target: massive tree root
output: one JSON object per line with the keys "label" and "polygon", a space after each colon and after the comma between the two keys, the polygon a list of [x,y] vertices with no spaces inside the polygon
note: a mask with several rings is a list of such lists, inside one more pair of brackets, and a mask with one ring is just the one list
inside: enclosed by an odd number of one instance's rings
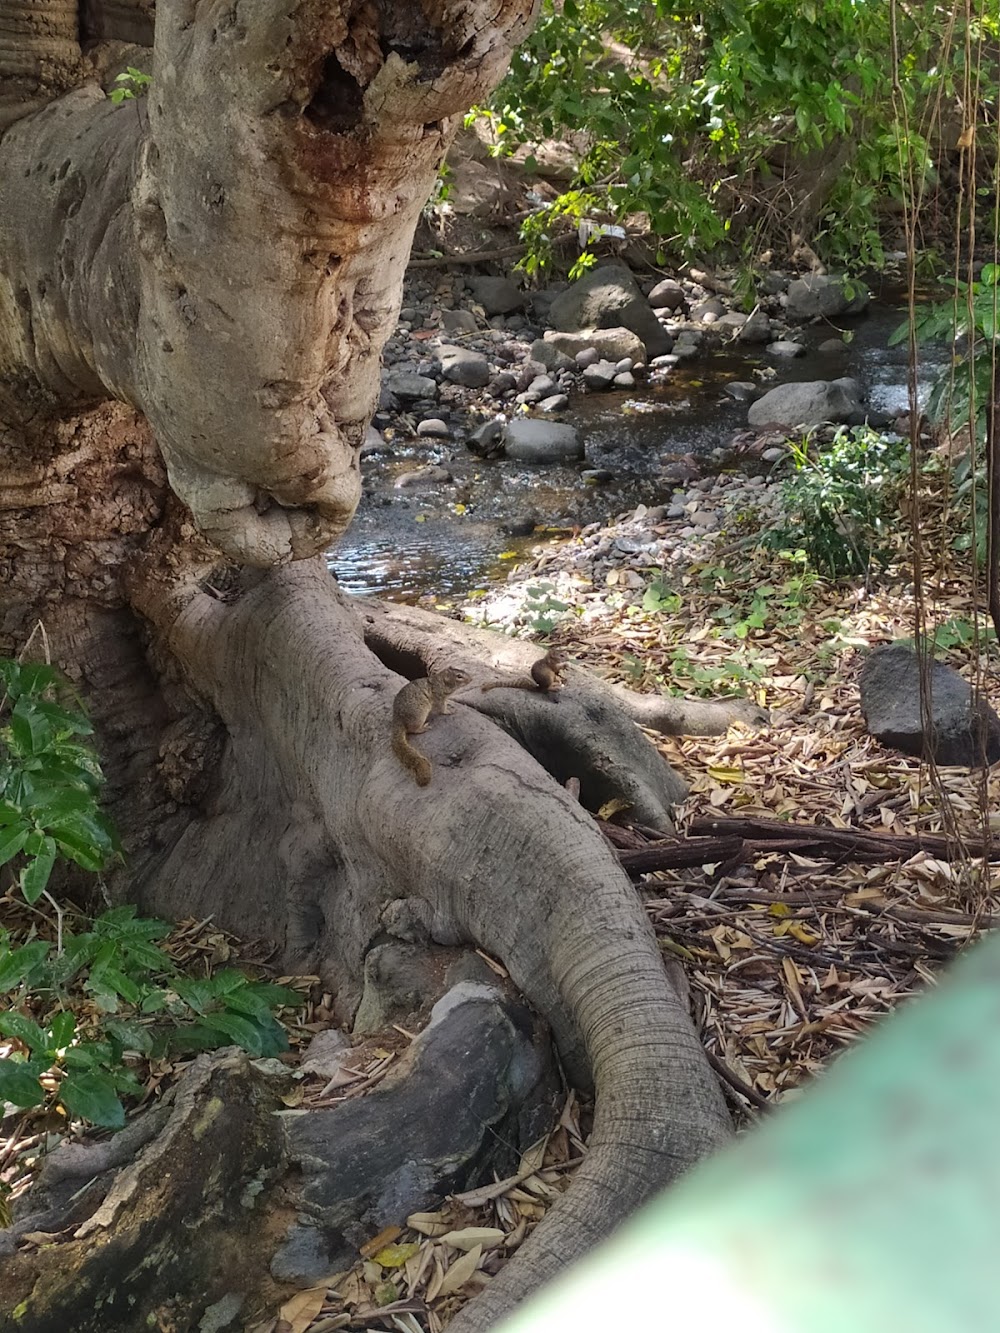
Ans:
{"label": "massive tree root", "polygon": [[184,606],[146,604],[172,653],[209,697],[225,726],[226,744],[215,787],[174,847],[146,867],[139,893],[150,906],[175,914],[214,912],[220,923],[278,939],[288,963],[315,969],[339,982],[343,1007],[351,1010],[367,947],[387,928],[386,904],[406,898],[439,943],[474,942],[503,961],[521,992],[549,1019],[570,1077],[597,1091],[592,1150],[573,1186],[489,1289],[455,1323],[462,1330],[488,1328],[510,1305],[598,1239],[642,1201],[729,1135],[723,1101],[682,1004],[664,972],[657,946],[634,891],[585,811],[500,729],[468,706],[437,720],[420,741],[435,767],[430,787],[420,789],[389,747],[391,700],[402,681],[365,647],[363,625],[319,564],[308,563],[270,574],[229,604],[198,592]]}

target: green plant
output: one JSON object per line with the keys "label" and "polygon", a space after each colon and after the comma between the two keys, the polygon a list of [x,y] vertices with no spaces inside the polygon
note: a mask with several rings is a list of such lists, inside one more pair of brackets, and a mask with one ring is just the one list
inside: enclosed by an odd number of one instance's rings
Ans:
{"label": "green plant", "polygon": [[663,579],[654,579],[647,587],[642,598],[642,607],[646,612],[675,614],[680,610],[683,604],[683,600],[680,595],[673,591]]}
{"label": "green plant", "polygon": [[[579,146],[577,172],[564,198],[576,197],[566,216],[586,197],[586,212],[618,221],[642,212],[664,251],[701,256],[722,246],[746,260],[785,240],[790,229],[806,234],[825,259],[857,271],[883,262],[880,209],[897,205],[910,181],[934,183],[934,167],[927,141],[918,132],[897,128],[905,110],[909,126],[921,125],[939,98],[955,98],[965,75],[964,19],[928,0],[895,9],[879,0],[812,0],[797,6],[781,0],[544,0],[539,24],[517,52],[486,116],[497,155],[550,138],[570,139]],[[524,231],[529,272],[549,261],[553,223],[561,216],[559,200]],[[894,87],[888,53],[896,37],[900,76]],[[789,220],[786,199],[807,200]]]}
{"label": "green plant", "polygon": [[764,544],[777,550],[794,547],[803,551],[820,572],[835,577],[853,573],[867,574],[872,565],[885,564],[889,550],[889,537],[898,508],[898,501],[908,465],[908,445],[897,437],[882,436],[867,427],[839,429],[830,447],[813,456],[808,439],[790,444],[795,471],[783,486],[783,505],[789,520],[766,536]]}
{"label": "green plant", "polygon": [[[561,614],[571,609],[569,604],[554,596],[555,588],[553,584],[545,582],[526,588],[523,609],[526,624],[534,632],[540,634],[550,634],[555,627]],[[553,612],[559,613],[553,616]]]}
{"label": "green plant", "polygon": [[137,68],[129,66],[126,70],[118,74],[114,80],[115,86],[109,95],[112,103],[118,106],[128,100],[134,100],[146,93],[152,80],[150,76]]}
{"label": "green plant", "polygon": [[170,930],[165,922],[137,917],[134,906],[120,906],[101,914],[82,933],[67,932],[61,948],[38,938],[14,947],[7,931],[0,931],[0,992],[8,996],[6,1013],[0,1014],[0,1030],[12,1051],[0,1059],[0,1098],[24,1109],[56,1104],[72,1115],[106,1127],[119,1128],[125,1122],[121,1095],[139,1096],[142,1089],[133,1066],[140,1060],[156,1060],[172,1054],[236,1044],[256,1057],[274,1055],[288,1049],[285,1033],[272,1014],[276,1007],[301,1003],[296,992],[225,969],[204,980],[185,977],[158,943]]}
{"label": "green plant", "polygon": [[92,726],[78,709],[68,708],[69,690],[52,667],[0,659],[0,866],[11,865],[25,900],[34,904],[45,891],[54,867],[60,857],[91,871],[99,871],[119,849],[114,829],[99,808],[98,793],[103,776],[95,753],[77,738],[91,734]]}

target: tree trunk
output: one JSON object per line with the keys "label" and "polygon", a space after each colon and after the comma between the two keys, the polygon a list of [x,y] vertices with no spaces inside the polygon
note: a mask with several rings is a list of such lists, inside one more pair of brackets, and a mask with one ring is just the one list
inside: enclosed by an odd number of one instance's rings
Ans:
{"label": "tree trunk", "polygon": [[[356,1008],[366,950],[398,920],[401,900],[437,942],[472,941],[501,959],[527,998],[548,1018],[571,1077],[597,1090],[592,1149],[571,1190],[455,1327],[481,1329],[730,1132],[722,1099],[632,888],[586,812],[545,770],[578,777],[591,806],[616,792],[661,826],[680,788],[674,775],[617,711],[574,678],[560,706],[526,695],[519,721],[499,690],[437,721],[420,743],[434,765],[431,786],[419,789],[389,749],[391,702],[402,681],[454,652],[449,621],[434,631],[349,605],[316,559],[348,524],[359,494],[358,449],[378,388],[380,350],[395,322],[411,232],[461,111],[492,88],[534,17],[535,0],[428,0],[411,8],[390,0],[176,1],[157,15],[149,95],[118,109],[90,82],[17,119],[0,138],[0,513],[0,651],[47,647],[84,693],[96,721],[128,862],[112,887],[160,913],[210,915],[233,930],[272,938],[285,962],[329,977],[345,1018]],[[17,62],[0,42],[0,73],[22,81],[0,105],[13,117],[85,67],[64,5],[0,0],[0,34],[15,34]],[[140,38],[150,5],[92,3],[82,12],[83,37]],[[87,45],[90,67],[107,69],[115,50]]]}

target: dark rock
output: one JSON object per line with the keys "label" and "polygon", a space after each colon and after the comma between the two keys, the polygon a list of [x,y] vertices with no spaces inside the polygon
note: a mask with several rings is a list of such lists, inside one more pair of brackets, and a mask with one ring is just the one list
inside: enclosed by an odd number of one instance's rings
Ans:
{"label": "dark rock", "polygon": [[604,390],[609,389],[616,377],[615,367],[610,361],[600,360],[594,364],[586,366],[583,371],[583,381],[588,388],[596,390]]}
{"label": "dark rock", "polygon": [[824,354],[839,354],[846,353],[847,349],[847,345],[841,338],[830,338],[821,342],[818,346],[817,351]]}
{"label": "dark rock", "polygon": [[526,303],[526,294],[507,277],[481,276],[468,279],[468,284],[476,299],[483,307],[488,316],[503,316],[522,309]]}
{"label": "dark rock", "polygon": [[623,327],[629,329],[641,339],[649,357],[670,351],[669,338],[663,330],[629,270],[625,266],[614,264],[591,269],[553,302],[548,316],[555,329],[566,331]]}
{"label": "dark rock", "polygon": [[403,402],[410,402],[426,399],[435,400],[438,394],[438,385],[432,378],[406,370],[398,370],[394,368],[389,373],[386,386],[393,396]]}
{"label": "dark rock", "polygon": [[455,986],[433,1007],[430,1023],[405,1053],[396,1072],[365,1097],[305,1113],[294,1111],[280,1116],[288,1160],[302,1173],[295,1220],[276,1262],[291,1280],[298,1255],[311,1275],[317,1246],[308,1245],[301,1229],[311,1221],[327,1243],[328,1270],[352,1263],[362,1242],[415,1210],[434,1206],[445,1193],[467,1188],[496,1171],[502,1176],[515,1169],[520,1153],[550,1125],[557,1083],[548,1041],[528,1011],[489,986],[466,981]]}
{"label": "dark rock", "polygon": [[755,344],[768,342],[772,335],[771,322],[765,311],[757,309],[753,312],[739,330],[737,334],[737,341],[746,344]]}
{"label": "dark rock", "polygon": [[919,657],[911,645],[900,642],[871,652],[862,669],[860,679],[861,708],[869,731],[879,741],[912,756],[932,758],[941,765],[953,764],[976,767],[1000,761],[1000,718],[985,699],[975,697],[969,684],[953,669],[937,661],[929,663],[931,725],[925,730],[921,714]]}
{"label": "dark rock", "polygon": [[606,484],[614,480],[614,473],[606,469],[583,469],[580,474],[583,481],[589,485],[599,485]]}
{"label": "dark rock", "polygon": [[805,319],[819,317],[828,319],[847,314],[858,314],[866,308],[869,302],[869,293],[855,281],[836,276],[811,274],[795,280],[788,286],[786,313],[793,318]]}
{"label": "dark rock", "polygon": [[478,327],[476,319],[472,312],[462,309],[450,311],[443,311],[441,320],[442,328],[448,333],[475,333]]}
{"label": "dark rock", "polygon": [[499,524],[500,533],[514,537],[521,537],[530,536],[534,531],[538,523],[537,517],[533,514],[512,518]]}
{"label": "dark rock", "polygon": [[529,350],[532,359],[540,364],[548,371],[557,371],[574,368],[574,360],[551,342],[544,339],[537,339],[531,345]]}
{"label": "dark rock", "polygon": [[785,291],[790,283],[787,277],[775,272],[767,272],[762,275],[757,284],[758,290],[762,296],[775,296]]}
{"label": "dark rock", "polygon": [[757,396],[759,391],[757,383],[748,381],[731,381],[724,386],[724,393],[737,402],[746,403],[752,402]]}
{"label": "dark rock", "polygon": [[507,424],[505,446],[507,456],[525,462],[538,463],[571,460],[582,457],[584,453],[583,443],[576,429],[569,424],[519,417]]}
{"label": "dark rock", "polygon": [[727,306],[717,297],[711,297],[692,308],[690,316],[692,322],[703,323],[714,323],[727,313]]}
{"label": "dark rock", "polygon": [[493,457],[502,454],[504,446],[504,437],[505,423],[500,419],[495,418],[482,424],[467,437],[466,444],[470,451],[482,457]]}

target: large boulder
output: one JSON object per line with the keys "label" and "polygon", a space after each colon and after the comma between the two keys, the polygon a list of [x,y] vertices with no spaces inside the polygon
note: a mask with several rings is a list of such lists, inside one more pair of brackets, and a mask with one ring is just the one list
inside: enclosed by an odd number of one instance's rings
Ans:
{"label": "large boulder", "polygon": [[509,422],[506,429],[505,450],[507,457],[526,462],[538,463],[576,460],[584,456],[584,446],[577,430],[572,425],[536,419],[518,417]]}
{"label": "large boulder", "polygon": [[909,643],[898,642],[874,651],[867,659],[860,675],[860,702],[869,732],[880,742],[915,757],[933,758],[937,764],[976,767],[1000,761],[1000,718],[984,698],[974,695],[968,683],[953,669],[937,661],[929,662],[930,716],[925,726],[920,697],[920,660]]}
{"label": "large boulder", "polygon": [[[571,358],[575,358],[579,352],[592,349],[602,358],[616,362],[629,357],[636,363],[645,362],[647,356],[644,343],[638,335],[626,327],[610,327],[601,329],[591,329],[575,332],[546,331],[544,341]],[[667,343],[672,342],[667,335]]]}
{"label": "large boulder", "polygon": [[438,395],[438,384],[434,379],[419,374],[403,367],[393,367],[386,374],[383,387],[396,398],[403,402],[411,402],[423,399],[436,399]]}
{"label": "large boulder", "polygon": [[858,314],[865,310],[869,302],[869,292],[855,280],[826,275],[808,275],[792,282],[788,288],[786,313],[793,318],[806,319],[815,317],[832,318],[837,316]]}
{"label": "large boulder", "polygon": [[826,422],[861,424],[864,419],[864,411],[860,402],[858,385],[853,379],[844,378],[832,381],[821,380],[782,384],[767,392],[750,407],[748,414],[749,425],[756,427],[773,425],[785,428],[815,425]]}
{"label": "large boulder", "polygon": [[662,328],[647,300],[642,294],[630,271],[622,265],[607,265],[590,270],[553,301],[549,313],[549,321],[554,329],[562,331],[622,327],[632,330],[643,341],[648,358],[670,351],[671,340]]}

